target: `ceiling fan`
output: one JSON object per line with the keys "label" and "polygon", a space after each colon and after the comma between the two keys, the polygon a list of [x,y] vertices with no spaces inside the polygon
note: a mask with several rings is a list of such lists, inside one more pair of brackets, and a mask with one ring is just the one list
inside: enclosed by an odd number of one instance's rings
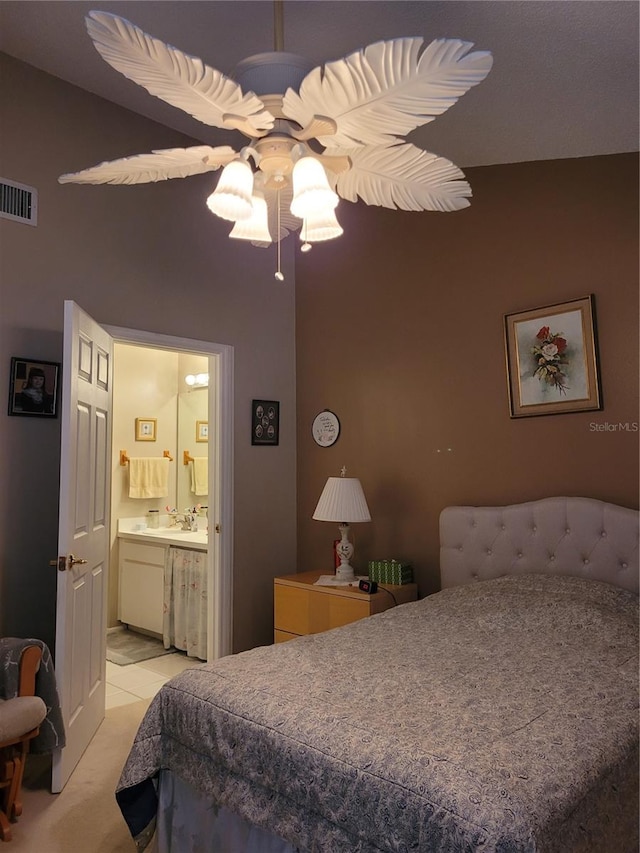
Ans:
{"label": "ceiling fan", "polygon": [[[236,224],[229,235],[265,246],[300,228],[304,249],[343,233],[334,212],[340,198],[393,209],[451,211],[467,208],[472,191],[461,170],[450,161],[405,142],[402,137],[441,114],[488,75],[493,59],[488,51],[470,52],[473,44],[455,39],[436,39],[423,49],[422,37],[400,38],[376,42],[342,59],[313,68],[311,62],[280,50],[247,58],[236,67],[234,79],[146,33],[128,21],[110,13],[91,11],[86,18],[87,31],[99,53],[111,66],[158,97],[209,126],[239,131],[250,140],[239,152],[227,145],[164,149],[107,162],[59,178],[60,183],[135,184],[200,174],[224,168],[216,189],[206,201],[213,213]],[[282,44],[281,2],[276,2],[276,48]],[[282,279],[279,262],[276,277]]]}

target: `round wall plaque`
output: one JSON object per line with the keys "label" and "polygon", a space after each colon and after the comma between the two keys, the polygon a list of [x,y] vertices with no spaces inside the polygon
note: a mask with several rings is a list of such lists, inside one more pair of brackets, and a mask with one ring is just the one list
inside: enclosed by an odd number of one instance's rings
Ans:
{"label": "round wall plaque", "polygon": [[315,416],[312,426],[312,434],[315,441],[320,447],[328,447],[332,445],[337,441],[340,431],[340,423],[338,418],[334,413],[329,410],[324,410]]}

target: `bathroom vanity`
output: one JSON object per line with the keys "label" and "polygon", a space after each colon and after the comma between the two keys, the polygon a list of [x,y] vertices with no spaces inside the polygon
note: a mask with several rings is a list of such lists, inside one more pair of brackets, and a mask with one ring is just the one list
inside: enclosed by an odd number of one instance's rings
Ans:
{"label": "bathroom vanity", "polygon": [[[160,519],[161,526],[157,529],[146,528],[143,518],[121,519],[118,524],[119,570],[118,605],[118,619],[126,624],[160,636],[163,632],[163,613],[164,569],[171,546],[189,550],[206,551],[208,546],[208,537],[206,531],[187,531],[165,525],[169,519],[165,516]],[[206,517],[202,521],[206,526]]]}

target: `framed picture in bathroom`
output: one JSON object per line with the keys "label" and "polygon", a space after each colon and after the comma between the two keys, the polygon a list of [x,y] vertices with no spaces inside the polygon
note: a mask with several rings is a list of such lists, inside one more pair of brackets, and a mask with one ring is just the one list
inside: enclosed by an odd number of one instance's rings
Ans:
{"label": "framed picture in bathroom", "polygon": [[8,415],[29,416],[45,418],[58,418],[59,381],[60,363],[39,360],[30,358],[12,357],[10,371]]}
{"label": "framed picture in bathroom", "polygon": [[135,441],[156,441],[156,427],[157,419],[153,418],[135,418]]}
{"label": "framed picture in bathroom", "polygon": [[209,432],[208,421],[196,421],[196,436],[195,440],[200,443],[204,443],[208,442]]}

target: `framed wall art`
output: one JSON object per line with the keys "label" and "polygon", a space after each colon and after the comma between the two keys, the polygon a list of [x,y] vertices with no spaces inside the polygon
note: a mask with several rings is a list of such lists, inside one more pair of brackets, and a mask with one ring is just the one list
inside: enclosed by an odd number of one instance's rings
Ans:
{"label": "framed wall art", "polygon": [[252,445],[269,445],[274,446],[279,444],[279,401],[257,400],[252,400],[252,407],[251,434],[251,441]]}
{"label": "framed wall art", "polygon": [[28,358],[12,357],[10,371],[8,415],[31,416],[45,418],[56,418],[58,414],[57,408],[60,367],[59,363]]}
{"label": "framed wall art", "polygon": [[598,371],[593,296],[582,298],[517,313],[505,315],[505,345],[510,414],[512,418],[595,410],[602,408]]}
{"label": "framed wall art", "polygon": [[200,420],[196,422],[196,436],[195,440],[200,443],[207,442],[209,437],[209,432],[208,421]]}
{"label": "framed wall art", "polygon": [[328,447],[334,444],[338,439],[340,432],[340,422],[336,414],[329,410],[323,410],[317,414],[313,421],[311,430],[313,438],[317,445],[324,447]]}
{"label": "framed wall art", "polygon": [[135,441],[156,441],[156,430],[157,418],[135,418]]}

